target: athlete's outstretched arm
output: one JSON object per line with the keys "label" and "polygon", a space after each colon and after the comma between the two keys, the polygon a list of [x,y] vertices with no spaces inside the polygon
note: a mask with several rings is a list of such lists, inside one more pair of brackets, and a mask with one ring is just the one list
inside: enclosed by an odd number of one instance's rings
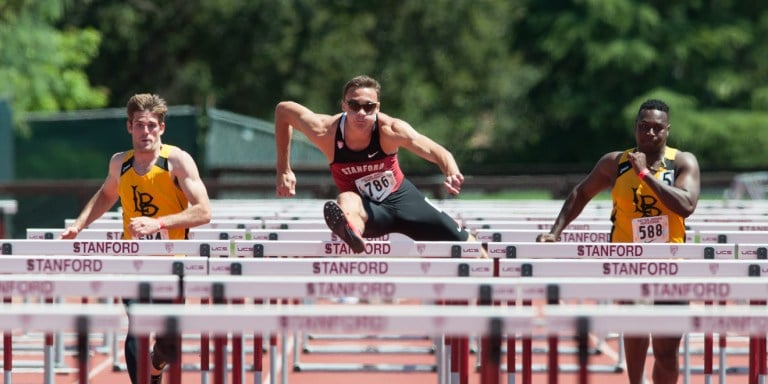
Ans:
{"label": "athlete's outstretched arm", "polygon": [[276,161],[276,192],[278,196],[295,196],[296,179],[290,165],[290,145],[294,128],[303,133],[326,157],[330,162],[333,158],[333,137],[328,136],[328,130],[333,117],[328,115],[317,114],[300,104],[289,101],[284,101],[277,104],[275,111],[275,129]]}
{"label": "athlete's outstretched arm", "polygon": [[444,186],[449,193],[455,195],[460,193],[464,178],[452,154],[444,147],[428,137],[416,131],[411,125],[404,121],[399,119],[393,119],[391,126],[391,131],[389,138],[395,143],[397,147],[403,147],[422,158],[437,165],[445,176]]}
{"label": "athlete's outstretched arm", "polygon": [[537,241],[542,242],[552,242],[556,241],[562,232],[582,211],[585,206],[600,192],[612,187],[615,180],[615,176],[617,168],[617,159],[621,152],[611,152],[604,155],[598,161],[591,172],[572,189],[565,201],[555,221],[553,226],[548,234],[542,234],[537,237]]}
{"label": "athlete's outstretched arm", "polygon": [[120,167],[123,157],[123,153],[115,153],[110,160],[108,174],[99,190],[95,193],[82,210],[73,224],[64,230],[59,237],[61,239],[73,239],[85,228],[114,206],[118,199],[118,183],[120,171]]}

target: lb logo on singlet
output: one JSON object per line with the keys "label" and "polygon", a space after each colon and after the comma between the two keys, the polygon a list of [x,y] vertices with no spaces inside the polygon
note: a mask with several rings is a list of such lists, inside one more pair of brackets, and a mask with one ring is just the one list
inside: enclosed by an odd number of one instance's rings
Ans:
{"label": "lb logo on singlet", "polygon": [[140,212],[142,216],[154,216],[158,211],[158,207],[152,204],[153,198],[152,194],[145,193],[138,190],[137,186],[132,186],[133,192],[134,212]]}
{"label": "lb logo on singlet", "polygon": [[638,194],[637,189],[633,188],[633,201],[635,208],[635,212],[638,212],[642,214],[642,217],[650,217],[657,216],[661,214],[661,210],[655,206],[658,201],[654,196]]}

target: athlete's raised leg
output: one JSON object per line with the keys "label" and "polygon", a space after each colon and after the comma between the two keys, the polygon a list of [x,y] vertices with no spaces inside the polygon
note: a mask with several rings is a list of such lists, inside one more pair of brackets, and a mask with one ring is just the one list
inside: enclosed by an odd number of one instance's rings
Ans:
{"label": "athlete's raised leg", "polygon": [[364,240],[362,234],[365,228],[365,223],[367,216],[363,206],[361,197],[355,193],[351,192],[344,192],[338,196],[337,201],[329,201],[325,203],[324,210],[324,218],[329,228],[350,247],[354,252],[359,253],[363,252],[365,248]]}

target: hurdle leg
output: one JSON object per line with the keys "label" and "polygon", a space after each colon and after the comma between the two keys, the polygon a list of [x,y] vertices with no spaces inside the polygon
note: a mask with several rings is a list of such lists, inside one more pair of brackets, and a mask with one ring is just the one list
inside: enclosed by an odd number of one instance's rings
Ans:
{"label": "hurdle leg", "polygon": [[558,378],[559,369],[558,354],[558,336],[550,336],[547,338],[548,342],[548,384],[557,384]]}
{"label": "hurdle leg", "polygon": [[[54,384],[54,364],[55,360],[54,355],[54,333],[46,332],[44,335],[44,384]],[[48,304],[53,304],[54,301],[53,298],[46,298],[45,301]],[[60,339],[61,337],[61,332],[58,332]]]}
{"label": "hurdle leg", "polygon": [[281,361],[281,384],[287,384],[288,379],[287,376],[287,362],[288,350],[290,343],[288,342],[290,337],[286,331],[281,334],[281,357],[280,361]]}
{"label": "hurdle leg", "polygon": [[[12,356],[13,352],[12,341],[12,331],[6,330],[3,334],[3,342],[4,348],[3,352],[4,368],[4,384],[12,384],[12,371],[13,363]],[[12,298],[8,297],[3,297],[3,303],[12,303]]]}
{"label": "hurdle leg", "polygon": [[[281,384],[287,384],[288,380],[288,370],[287,372],[288,363],[287,359],[289,351],[289,347],[291,343],[289,342],[290,338],[290,334],[284,331],[281,335],[282,340],[281,345],[282,352],[281,353],[281,367],[282,365],[281,374]],[[288,300],[284,300],[283,303],[284,305],[295,304],[299,304],[298,301],[289,302]]]}
{"label": "hurdle leg", "polygon": [[[532,337],[529,335],[527,335],[522,338],[522,380],[523,384],[532,384]],[[532,302],[529,300],[523,300],[523,306],[531,306]]]}
{"label": "hurdle leg", "polygon": [[469,378],[469,338],[466,336],[461,336],[459,345],[460,365],[459,370],[460,376],[460,384],[468,384]]}
{"label": "hurdle leg", "polygon": [[[117,341],[117,331],[113,331],[109,333],[111,340],[111,346],[112,368],[113,372],[121,371],[121,367],[119,364],[119,344]],[[113,298],[113,304],[117,304],[120,298]]]}
{"label": "hurdle leg", "polygon": [[713,334],[707,333],[704,337],[704,376],[706,384],[710,384],[712,380],[713,368],[713,349],[714,345],[713,340]]}
{"label": "hurdle leg", "polygon": [[459,364],[457,352],[458,350],[458,346],[457,337],[453,336],[447,336],[446,339],[446,350],[449,356],[448,361],[448,367],[450,370],[450,377],[449,384],[459,384],[459,375],[458,368]]}
{"label": "hurdle leg", "polygon": [[214,335],[214,384],[225,384],[228,369],[227,356],[227,347],[228,337],[226,333],[222,335]]}
{"label": "hurdle leg", "polygon": [[[207,332],[202,332],[200,336],[200,349],[201,371],[201,384],[209,384],[210,370],[210,334]],[[205,306],[210,304],[210,300],[207,298],[201,298],[201,305]]]}
{"label": "hurdle leg", "polygon": [[137,347],[138,351],[137,362],[137,377],[138,381],[144,383],[148,383],[150,379],[150,373],[149,366],[150,362],[149,349],[149,336],[145,335],[137,336]]}
{"label": "hurdle leg", "polygon": [[[52,358],[52,368],[60,368],[65,366],[64,361],[64,340],[62,331],[56,331],[54,334],[52,348],[53,353]],[[57,297],[54,301],[59,304],[64,302],[63,298]],[[87,304],[87,298],[84,297],[80,299],[83,304]],[[53,303],[53,300],[46,300],[46,303]]]}
{"label": "hurdle leg", "polygon": [[[253,335],[253,367],[254,372],[253,375],[254,379],[253,383],[257,384],[261,384],[263,379],[263,335],[259,333]],[[263,304],[263,300],[255,299],[253,304]]]}
{"label": "hurdle leg", "polygon": [[581,317],[577,319],[576,330],[578,357],[578,384],[587,384],[588,382],[589,345],[589,340],[590,320],[586,317]]}
{"label": "hurdle leg", "polygon": [[79,366],[78,372],[79,382],[84,384],[88,383],[89,367],[89,347],[88,343],[89,331],[88,317],[82,316],[77,319],[76,329],[77,327],[77,355]]}
{"label": "hurdle leg", "polygon": [[433,338],[436,349],[435,354],[435,360],[437,376],[437,380],[438,384],[447,384],[446,380],[445,361],[445,354],[444,335],[439,335]]}
{"label": "hurdle leg", "polygon": [[[269,346],[270,368],[270,380],[271,384],[277,384],[277,371],[278,367],[277,362],[277,334],[269,334]],[[270,305],[277,305],[277,300],[272,299],[269,302]]]}
{"label": "hurdle leg", "polygon": [[[758,374],[757,369],[759,362],[758,360],[760,355],[758,350],[759,346],[758,339],[755,335],[749,335],[749,368],[748,372],[749,376],[749,384],[758,384]],[[750,305],[758,305],[758,301],[750,301]]]}
{"label": "hurdle leg", "polygon": [[516,365],[516,334],[508,334],[507,337],[507,354],[506,358],[507,372],[507,384],[515,384],[516,380],[516,372],[517,374]]}
{"label": "hurdle leg", "polygon": [[11,384],[12,380],[12,365],[13,367],[12,356],[13,351],[12,344],[12,335],[11,331],[5,331],[3,334],[4,356],[3,355],[4,365],[4,384]]}
{"label": "hurdle leg", "polygon": [[483,352],[479,357],[481,361],[480,367],[481,377],[481,384],[498,384],[500,377],[500,365],[499,352],[492,352],[491,349],[494,348],[492,341],[489,337],[481,337],[481,349]]}
{"label": "hurdle leg", "polygon": [[493,319],[490,323],[488,335],[481,337],[480,346],[481,353],[479,357],[481,361],[481,384],[499,384],[500,376],[501,346],[502,334],[503,332],[501,319]]}
{"label": "hurdle leg", "polygon": [[260,334],[255,334],[253,338],[253,350],[254,360],[253,364],[254,368],[254,372],[253,376],[254,378],[253,382],[258,384],[262,383],[263,377],[263,336]]}
{"label": "hurdle leg", "polygon": [[44,384],[54,384],[54,350],[53,346],[54,334],[46,332],[44,336]]}
{"label": "hurdle leg", "polygon": [[690,366],[691,366],[690,351],[690,341],[689,334],[685,333],[683,336],[683,351],[684,349],[683,358],[683,383],[686,384],[690,383],[690,375],[691,371]]}
{"label": "hurdle leg", "polygon": [[[243,362],[244,358],[243,345],[243,335],[239,333],[233,333],[232,336],[233,351],[232,362],[232,378],[233,384],[242,384],[244,377],[244,369]],[[240,305],[244,304],[244,299],[239,298],[231,300],[233,305]]]}
{"label": "hurdle leg", "polygon": [[725,384],[726,380],[726,372],[727,368],[726,355],[726,351],[727,341],[725,332],[719,335],[719,384]]}
{"label": "hurdle leg", "polygon": [[[182,369],[181,371],[182,359],[181,345],[182,341],[181,334],[179,330],[178,319],[174,317],[166,318],[165,327],[162,332],[162,337],[165,343],[172,339],[172,345],[168,346],[172,354],[165,357],[169,366],[169,378],[170,384],[181,384],[182,380]],[[174,302],[178,305],[178,300]]]}
{"label": "hurdle leg", "polygon": [[[111,349],[114,342],[114,331],[105,331],[102,336],[103,338],[101,347],[96,349],[102,353],[109,353],[110,349]],[[99,302],[105,304],[112,305],[116,302],[114,298],[99,298]]]}
{"label": "hurdle leg", "polygon": [[758,382],[761,384],[766,384],[766,337],[762,334],[758,339],[758,356],[759,354],[758,363]]}
{"label": "hurdle leg", "polygon": [[270,384],[277,384],[277,336],[273,334],[269,334],[269,346],[270,368]]}

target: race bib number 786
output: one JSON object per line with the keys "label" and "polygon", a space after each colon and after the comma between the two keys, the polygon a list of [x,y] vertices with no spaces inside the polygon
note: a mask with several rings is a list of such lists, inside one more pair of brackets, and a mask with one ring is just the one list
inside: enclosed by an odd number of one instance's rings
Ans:
{"label": "race bib number 786", "polygon": [[355,180],[356,186],[360,194],[369,198],[374,201],[379,202],[383,200],[393,192],[396,185],[395,177],[392,171],[386,171],[370,174]]}

